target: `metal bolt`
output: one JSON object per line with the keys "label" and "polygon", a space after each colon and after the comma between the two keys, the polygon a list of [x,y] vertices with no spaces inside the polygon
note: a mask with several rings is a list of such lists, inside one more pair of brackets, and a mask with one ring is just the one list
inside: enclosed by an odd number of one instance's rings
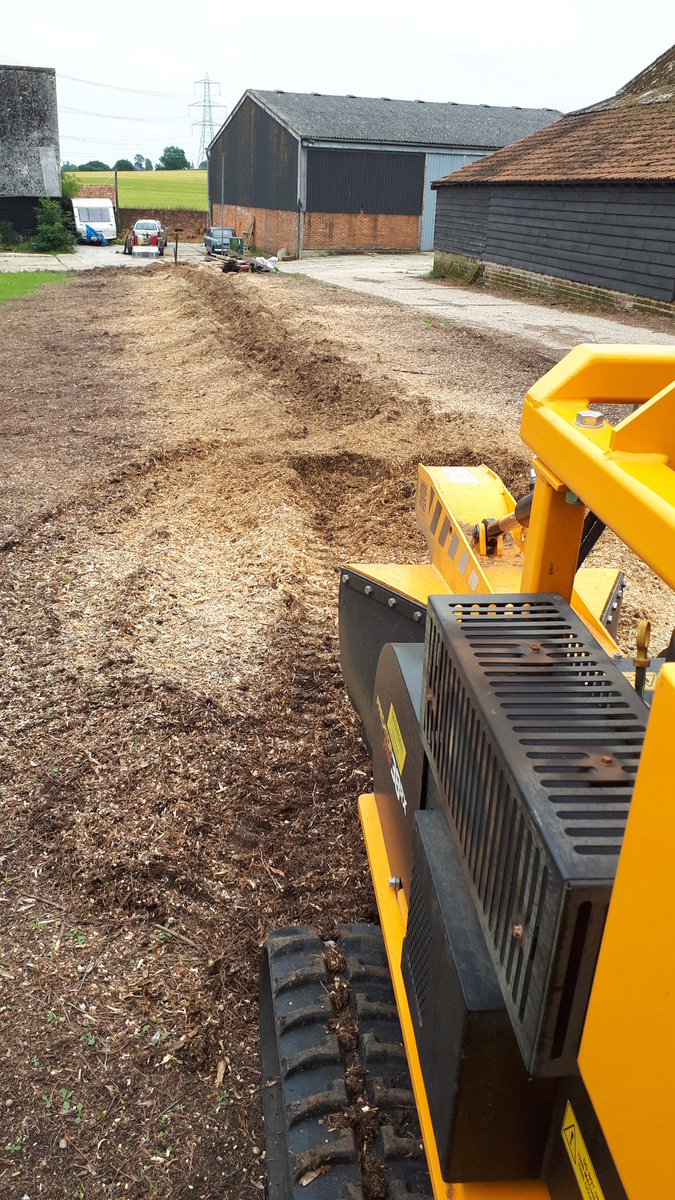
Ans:
{"label": "metal bolt", "polygon": [[422,612],[419,610],[415,610],[412,615],[413,615],[413,621],[418,622],[422,621]]}
{"label": "metal bolt", "polygon": [[542,648],[540,643],[534,641],[530,646],[530,650],[535,653],[540,652]]}
{"label": "metal bolt", "polygon": [[612,754],[606,754],[601,756],[601,760],[600,760],[603,765],[608,766],[612,764],[614,760]]}
{"label": "metal bolt", "polygon": [[522,924],[514,924],[512,928],[512,937],[517,940],[522,940],[524,933],[524,928]]}
{"label": "metal bolt", "polygon": [[402,881],[400,877],[395,876],[391,876],[388,881],[390,887],[398,889],[402,886]]}
{"label": "metal bolt", "polygon": [[348,583],[350,578],[348,574],[349,573],[343,573],[341,577],[343,583]]}
{"label": "metal bolt", "polygon": [[588,428],[598,428],[604,426],[604,418],[602,413],[591,410],[582,410],[577,414],[575,422],[577,426]]}
{"label": "metal bolt", "polygon": [[371,585],[366,585],[364,589],[365,595],[369,596],[373,594],[373,589]]}
{"label": "metal bolt", "polygon": [[393,609],[394,607],[395,609],[397,601],[395,597],[389,597],[387,602],[389,607]]}

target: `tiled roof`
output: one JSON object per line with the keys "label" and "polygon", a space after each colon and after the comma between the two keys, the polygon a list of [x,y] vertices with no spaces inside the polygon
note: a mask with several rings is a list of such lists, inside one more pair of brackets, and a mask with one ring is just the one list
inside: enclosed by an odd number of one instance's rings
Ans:
{"label": "tiled roof", "polygon": [[556,110],[371,98],[345,95],[328,95],[252,90],[248,94],[259,101],[302,137],[317,140],[439,146],[466,146],[490,149],[501,147],[531,134],[554,121],[561,114]]}
{"label": "tiled roof", "polygon": [[570,114],[539,132],[440,180],[433,186],[458,186],[475,183],[618,181],[675,181],[675,50],[674,46],[612,97],[589,108]]}

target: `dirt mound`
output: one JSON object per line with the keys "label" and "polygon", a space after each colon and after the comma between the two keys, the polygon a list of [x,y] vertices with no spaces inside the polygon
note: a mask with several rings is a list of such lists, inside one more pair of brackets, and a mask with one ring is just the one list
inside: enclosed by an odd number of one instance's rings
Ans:
{"label": "dirt mound", "polygon": [[288,278],[239,277],[181,267],[160,272],[97,272],[1,312],[0,367],[5,384],[5,437],[0,453],[2,676],[2,778],[5,941],[2,968],[4,1044],[12,1066],[3,1123],[0,1179],[17,1194],[152,1197],[249,1200],[263,1191],[257,1057],[257,969],[266,930],[287,923],[318,924],[327,935],[340,923],[373,919],[374,907],[356,815],[356,796],[369,786],[369,765],[339,672],[336,629],[337,569],[342,560],[413,560],[425,552],[413,515],[416,462],[491,463],[517,493],[526,485],[527,456],[516,440],[519,399],[539,370],[532,352],[444,328],[376,302]]}

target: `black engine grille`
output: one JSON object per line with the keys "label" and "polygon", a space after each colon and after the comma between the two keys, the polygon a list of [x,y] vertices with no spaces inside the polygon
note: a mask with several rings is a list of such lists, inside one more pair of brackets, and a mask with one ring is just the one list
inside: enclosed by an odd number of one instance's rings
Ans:
{"label": "black engine grille", "polygon": [[473,597],[432,597],[427,628],[423,729],[427,751],[467,869],[481,921],[526,1065],[535,1074],[563,1074],[573,1068],[645,731],[647,709],[560,596]]}

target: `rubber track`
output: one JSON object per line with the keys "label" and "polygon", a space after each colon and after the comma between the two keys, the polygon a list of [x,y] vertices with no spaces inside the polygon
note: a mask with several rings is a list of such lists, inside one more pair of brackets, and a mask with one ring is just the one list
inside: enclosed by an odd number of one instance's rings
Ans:
{"label": "rubber track", "polygon": [[380,1128],[370,1152],[372,1158],[381,1164],[387,1200],[429,1200],[432,1194],[412,1087],[381,930],[376,925],[341,926],[339,947],[346,961],[345,975],[350,985],[349,1008],[355,1018],[359,1032],[359,1057],[364,1074],[366,1095],[380,1115]]}
{"label": "rubber track", "polygon": [[[381,933],[377,926],[342,926],[336,952],[325,946],[314,929],[305,927],[276,931],[267,938],[261,973],[261,1051],[263,1107],[269,1179],[267,1200],[430,1200],[432,1195]],[[369,1108],[376,1110],[374,1139],[365,1140],[347,1114],[362,1111],[364,1095]],[[343,1050],[334,1029],[336,1018],[357,1023],[358,1046]],[[326,964],[326,953],[340,964],[330,972]],[[354,1079],[361,1095],[360,1108],[354,1105]],[[339,1013],[331,994],[341,996]]]}

